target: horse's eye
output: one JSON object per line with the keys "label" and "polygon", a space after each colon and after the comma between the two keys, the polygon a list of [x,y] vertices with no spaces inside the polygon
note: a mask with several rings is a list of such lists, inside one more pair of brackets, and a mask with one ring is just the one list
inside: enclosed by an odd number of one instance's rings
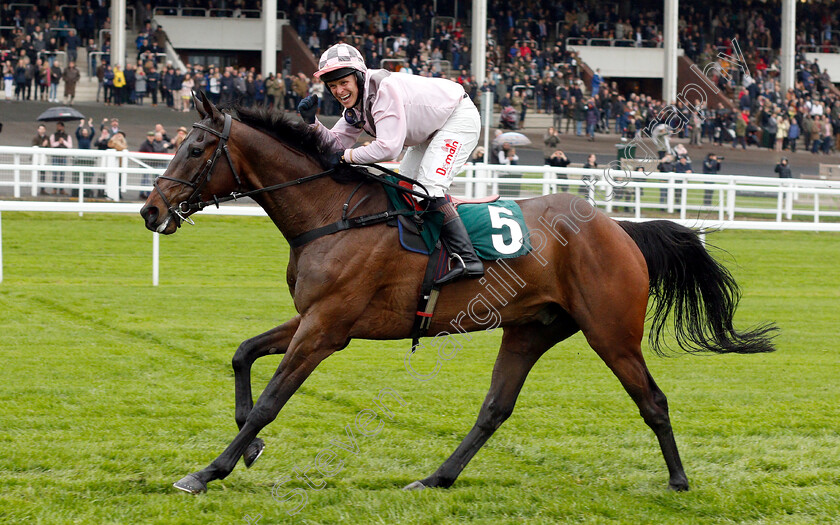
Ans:
{"label": "horse's eye", "polygon": [[201,148],[195,147],[191,149],[190,153],[192,157],[200,157],[203,151]]}

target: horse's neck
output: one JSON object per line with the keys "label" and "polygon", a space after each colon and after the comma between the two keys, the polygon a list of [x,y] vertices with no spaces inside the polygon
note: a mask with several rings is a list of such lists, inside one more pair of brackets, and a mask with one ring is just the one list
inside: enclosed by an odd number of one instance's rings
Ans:
{"label": "horse's neck", "polygon": [[[331,223],[341,219],[343,205],[350,200],[355,184],[339,184],[327,176],[310,181],[257,195],[253,198],[266,212],[287,239],[291,239],[314,229]],[[303,178],[324,171],[318,163],[284,145],[283,150],[289,154],[280,156],[275,153],[263,154],[256,152],[249,154],[249,176],[253,178],[252,185],[256,188],[263,188]],[[363,213],[372,206],[384,207],[384,199],[380,198],[368,199],[356,212]],[[352,197],[351,207],[362,197],[359,193]],[[369,188],[360,193],[371,191]]]}

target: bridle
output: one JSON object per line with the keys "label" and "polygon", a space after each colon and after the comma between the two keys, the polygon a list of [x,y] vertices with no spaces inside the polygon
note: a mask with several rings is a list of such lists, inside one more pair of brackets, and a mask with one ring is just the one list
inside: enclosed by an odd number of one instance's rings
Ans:
{"label": "bridle", "polygon": [[[177,216],[181,221],[194,226],[194,222],[187,214],[193,211],[199,211],[211,205],[218,207],[222,203],[231,201],[308,182],[331,174],[337,169],[334,167],[321,172],[278,184],[246,192],[234,191],[227,196],[221,197],[214,195],[212,200],[201,200],[201,193],[210,180],[212,172],[219,158],[224,153],[239,190],[242,186],[241,180],[235,167],[227,143],[230,137],[230,133],[233,117],[225,112],[224,129],[220,132],[200,123],[194,123],[191,127],[200,129],[218,137],[219,141],[213,154],[206,162],[203,169],[189,181],[163,175],[158,176],[154,182],[154,189],[159,194],[167,208],[169,216]],[[425,193],[415,191],[381,177],[374,176],[365,170],[357,171],[367,179],[372,179],[384,185],[391,186],[402,192],[424,199],[428,198],[428,192],[423,185],[415,181],[376,164],[371,164],[377,169],[402,181],[409,182],[422,188]],[[194,191],[186,200],[173,205],[161,189],[158,183],[159,179],[167,180],[192,187]]]}
{"label": "bridle", "polygon": [[[210,180],[213,169],[223,152],[239,189],[241,185],[241,181],[231,158],[227,144],[230,134],[232,119],[231,114],[224,114],[225,119],[222,133],[200,123],[194,123],[191,127],[200,129],[217,136],[219,140],[214,153],[206,162],[203,169],[191,180],[184,180],[162,175],[158,176],[154,182],[154,188],[162,199],[171,215],[175,215],[188,224],[195,224],[186,214],[193,210],[201,210],[201,192]],[[192,187],[194,190],[187,200],[181,202],[176,205],[172,205],[157,183],[159,179],[167,180]]]}

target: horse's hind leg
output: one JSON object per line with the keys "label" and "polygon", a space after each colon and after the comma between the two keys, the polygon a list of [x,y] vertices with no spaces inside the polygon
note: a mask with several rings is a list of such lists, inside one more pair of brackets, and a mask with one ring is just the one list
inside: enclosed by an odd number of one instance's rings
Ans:
{"label": "horse's hind leg", "polygon": [[[296,316],[287,322],[264,333],[244,341],[238,348],[234,355],[232,362],[235,378],[235,418],[238,428],[242,429],[253,406],[250,374],[252,365],[258,358],[272,354],[284,354],[288,347],[300,323],[300,317]],[[262,439],[256,437],[250,444],[243,455],[245,466],[250,468],[263,452],[265,445]]]}
{"label": "horse's hind leg", "polygon": [[669,472],[669,488],[678,491],[688,490],[688,483],[680,458],[670,422],[667,399],[654,381],[647,368],[638,342],[607,343],[595,342],[590,337],[590,343],[595,350],[617,377],[625,389],[639,408],[641,416],[657,437]]}
{"label": "horse's hind leg", "polygon": [[420,481],[415,481],[404,488],[408,490],[421,489],[428,487],[450,487],[467,464],[491,436],[512,413],[519,393],[530,370],[542,354],[558,342],[579,330],[572,320],[567,318],[562,321],[556,321],[550,326],[535,323],[505,328],[501,348],[494,366],[490,388],[480,410],[476,423],[451,456],[430,476]]}

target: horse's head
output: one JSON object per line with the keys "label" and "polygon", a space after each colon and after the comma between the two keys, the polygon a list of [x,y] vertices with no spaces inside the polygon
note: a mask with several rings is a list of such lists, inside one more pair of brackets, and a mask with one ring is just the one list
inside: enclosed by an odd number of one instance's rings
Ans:
{"label": "horse's head", "polygon": [[233,152],[227,146],[233,121],[230,115],[220,112],[207,98],[203,92],[194,93],[195,106],[203,119],[195,124],[180,146],[164,174],[155,180],[154,188],[140,212],[148,229],[166,234],[173,234],[183,222],[191,222],[189,216],[203,208],[217,196],[226,195],[239,189],[240,183]]}

